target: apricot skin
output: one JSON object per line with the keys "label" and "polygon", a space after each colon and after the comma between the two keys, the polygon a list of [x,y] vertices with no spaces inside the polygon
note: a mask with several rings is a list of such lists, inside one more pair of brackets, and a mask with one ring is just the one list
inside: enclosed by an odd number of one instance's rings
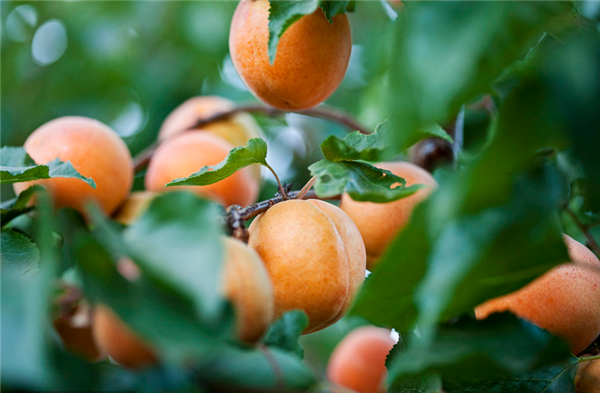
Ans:
{"label": "apricot skin", "polygon": [[382,393],[386,391],[384,382],[387,374],[385,363],[386,357],[396,342],[390,337],[390,330],[369,326],[359,328],[348,334],[337,346],[330,358],[327,369],[327,378],[334,383],[348,388],[358,393]]}
{"label": "apricot skin", "polygon": [[[576,393],[600,393],[600,359],[596,359],[579,363],[576,377],[575,379]],[[592,356],[594,355],[584,355],[584,357]]]}
{"label": "apricot skin", "polygon": [[[234,102],[224,98],[216,96],[202,96],[190,98],[171,112],[162,124],[159,134],[159,139],[164,139],[178,134],[182,131],[191,128],[198,120],[203,120],[220,113],[227,112],[235,108]],[[259,126],[250,114],[246,113],[238,113],[225,120],[205,125],[201,129],[221,137],[229,142],[234,146],[245,146],[251,138],[260,138]],[[259,182],[261,178],[260,171],[260,167],[256,165],[249,168]]]}
{"label": "apricot skin", "polygon": [[321,9],[301,18],[289,27],[281,37],[278,45],[274,64],[270,64],[268,53],[268,20],[270,5],[269,0],[242,0],[238,5],[232,20],[229,41],[230,54],[236,70],[248,88],[262,101],[272,106],[286,110],[300,110],[315,106],[326,100],[340,84],[347,69],[352,46],[350,26],[346,15],[338,15],[333,18],[333,24],[329,23]]}
{"label": "apricot skin", "polygon": [[98,346],[102,349],[117,362],[129,368],[137,369],[151,366],[157,363],[157,359],[156,355],[149,345],[142,340],[117,316],[107,307],[100,305],[95,308],[93,325],[94,335]]}
{"label": "apricot skin", "polygon": [[124,225],[129,225],[143,214],[148,208],[153,199],[158,195],[158,193],[149,191],[138,191],[130,194],[129,196],[122,204],[114,214],[114,219],[118,222]]}
{"label": "apricot skin", "polygon": [[165,187],[165,185],[175,179],[187,177],[204,167],[215,165],[225,159],[234,146],[220,137],[204,131],[191,131],[170,139],[161,144],[156,151],[149,164],[145,179],[145,188],[150,191],[161,192],[187,188],[198,194],[216,201],[227,207],[234,204],[245,206],[252,204],[258,196],[259,186],[249,167],[245,168],[218,182],[207,186],[189,186]]}
{"label": "apricot skin", "polygon": [[57,208],[68,207],[84,212],[86,203],[91,200],[95,201],[106,214],[112,213],[127,196],[133,181],[133,165],[130,153],[126,145],[114,131],[104,124],[95,120],[83,117],[63,117],[51,121],[38,128],[26,140],[24,148],[33,160],[39,164],[46,164],[58,158],[62,161],[70,161],[73,166],[81,175],[92,178],[96,184],[96,189],[80,180],[72,178],[54,178],[14,184],[14,189],[17,194],[34,184],[40,184],[47,188]]}
{"label": "apricot skin", "polygon": [[273,318],[273,291],[268,274],[262,261],[255,251],[242,242],[226,236],[223,240],[226,257],[224,267],[224,282],[223,286],[225,296],[234,306],[237,324],[237,334],[240,339],[247,342],[256,342],[267,329]]}
{"label": "apricot skin", "polygon": [[484,319],[492,313],[508,311],[566,340],[574,354],[580,353],[600,335],[600,262],[589,249],[580,243],[565,235],[565,240],[572,263],[566,263],[556,267],[518,291],[486,302],[476,308],[475,312],[478,319]]}
{"label": "apricot skin", "polygon": [[309,317],[309,324],[303,334],[315,332],[332,324],[343,316],[364,279],[366,259],[366,254],[360,233],[352,221],[338,208],[325,202],[316,200],[290,200],[275,205],[254,220],[249,229],[250,236],[249,245],[255,249],[265,264],[273,285],[275,304],[275,319],[290,310],[303,310]]}
{"label": "apricot skin", "polygon": [[407,187],[414,184],[422,184],[426,186],[411,195],[400,200],[388,203],[359,202],[354,200],[347,194],[343,194],[340,207],[355,223],[362,235],[367,253],[367,268],[372,269],[391,241],[407,224],[416,205],[425,199],[437,185],[435,179],[425,170],[413,164],[406,162],[388,162],[375,165],[379,168],[387,170],[405,179]]}
{"label": "apricot skin", "polygon": [[[66,314],[61,316],[53,321],[53,326],[60,337],[65,348],[70,351],[79,355],[91,361],[95,361],[105,357],[96,344],[93,333],[92,325],[89,318],[84,318],[89,311],[88,307],[78,306]],[[80,314],[85,313],[85,315]]]}

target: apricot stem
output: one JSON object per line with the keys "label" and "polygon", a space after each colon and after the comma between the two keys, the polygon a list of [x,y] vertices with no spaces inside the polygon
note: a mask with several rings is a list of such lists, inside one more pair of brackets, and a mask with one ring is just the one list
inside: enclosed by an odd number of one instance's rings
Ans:
{"label": "apricot stem", "polygon": [[192,130],[197,130],[209,124],[225,120],[239,113],[260,113],[269,117],[274,117],[283,115],[287,113],[295,113],[312,117],[327,119],[341,124],[354,131],[356,130],[364,134],[371,133],[346,114],[342,112],[329,109],[324,109],[316,108],[295,112],[285,111],[262,105],[249,105],[247,106],[240,106],[229,111],[218,113],[212,116],[199,120],[191,127],[172,134],[168,137],[159,140],[149,146],[136,155],[134,159],[134,168],[136,173],[140,172],[148,163],[154,152],[159,145],[165,141],[182,133]]}
{"label": "apricot stem", "polygon": [[577,216],[569,207],[565,207],[565,211],[569,214],[577,226],[580,230],[586,237],[591,248],[595,252],[596,256],[600,258],[600,247],[591,233],[588,227],[581,222]]}
{"label": "apricot stem", "polygon": [[597,356],[586,357],[578,358],[578,362],[583,362],[590,361],[598,359],[600,359],[600,355],[595,355]]}
{"label": "apricot stem", "polygon": [[307,193],[312,187],[315,183],[317,179],[316,176],[313,176],[304,186],[298,193],[298,195],[293,199],[303,199]]}

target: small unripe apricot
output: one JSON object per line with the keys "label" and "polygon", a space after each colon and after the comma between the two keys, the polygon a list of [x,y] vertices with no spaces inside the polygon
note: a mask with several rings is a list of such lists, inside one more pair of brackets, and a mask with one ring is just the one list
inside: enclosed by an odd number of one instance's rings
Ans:
{"label": "small unripe apricot", "polygon": [[[576,393],[600,393],[600,359],[594,359],[596,360],[585,361],[579,363],[575,380]],[[594,355],[585,355],[582,357],[590,357]]]}
{"label": "small unripe apricot", "polygon": [[327,369],[327,378],[334,383],[348,388],[358,393],[382,393],[386,392],[385,383],[387,372],[385,364],[387,355],[395,344],[394,340],[390,336],[390,330],[369,326],[356,329],[350,333],[339,343],[330,357]]}
{"label": "small unripe apricot", "polygon": [[566,263],[556,267],[518,291],[486,302],[476,308],[475,312],[478,319],[484,319],[492,313],[508,311],[566,340],[574,354],[578,354],[587,348],[600,334],[600,262],[590,250],[580,243],[565,235],[565,240],[572,263]]}
{"label": "small unripe apricot", "polygon": [[214,200],[226,206],[237,204],[243,206],[251,205],[258,196],[259,186],[249,167],[245,168],[218,182],[207,186],[182,186],[165,188],[166,184],[178,178],[188,177],[206,166],[216,165],[225,159],[234,146],[222,138],[211,133],[203,131],[191,131],[170,139],[161,144],[155,152],[149,164],[145,179],[145,186],[147,190],[159,192],[187,188],[203,196]]}
{"label": "small unripe apricot", "polygon": [[273,318],[273,291],[268,274],[262,261],[255,251],[241,241],[225,236],[223,240],[225,253],[224,276],[224,286],[225,297],[232,302],[236,314],[237,334],[240,339],[247,342],[256,342],[267,329]]}
{"label": "small unripe apricot", "polygon": [[406,185],[422,184],[426,186],[408,197],[393,202],[385,203],[359,202],[354,200],[347,194],[343,194],[340,207],[356,224],[363,238],[367,253],[367,268],[372,269],[391,241],[407,224],[416,205],[425,199],[437,185],[435,179],[425,170],[411,163],[405,162],[387,162],[376,164],[378,168],[385,169],[406,180]]}
{"label": "small unripe apricot", "polygon": [[106,125],[98,121],[83,117],[63,117],[48,122],[33,132],[26,141],[24,147],[29,156],[38,164],[46,164],[57,158],[63,161],[70,161],[73,166],[81,175],[92,178],[96,184],[96,189],[78,179],[70,178],[54,178],[14,184],[14,189],[17,194],[34,184],[40,184],[47,188],[57,208],[64,207],[74,208],[83,213],[87,202],[95,201],[106,214],[112,213],[127,196],[133,181],[133,162],[128,148],[118,135]]}
{"label": "small unripe apricot", "polygon": [[[179,133],[192,127],[197,121],[206,119],[217,114],[229,111],[235,108],[234,102],[224,98],[216,96],[201,96],[191,98],[187,100],[170,113],[163,123],[159,133],[159,139],[163,139]],[[252,116],[247,113],[238,113],[225,120],[208,124],[202,127],[202,130],[212,133],[226,140],[236,147],[246,145],[250,139],[260,137],[259,129],[258,125]],[[249,167],[258,181],[261,179],[260,166],[257,165]]]}
{"label": "small unripe apricot", "polygon": [[98,346],[102,349],[117,362],[129,368],[141,368],[153,365],[157,363],[157,358],[155,353],[149,345],[140,338],[117,316],[108,308],[99,304],[95,309],[93,325],[94,335]]}
{"label": "small unripe apricot", "polygon": [[304,16],[290,26],[280,38],[274,63],[270,64],[268,52],[270,2],[266,0],[241,0],[232,19],[229,40],[230,55],[235,68],[243,81],[256,96],[269,105],[286,110],[300,110],[315,106],[327,99],[340,84],[345,74],[349,61],[352,45],[350,27],[346,15],[338,15],[333,18],[333,24],[329,23],[321,9],[317,9],[314,13]]}
{"label": "small unripe apricot", "polygon": [[319,200],[289,200],[275,205],[255,219],[250,226],[249,231],[250,236],[249,245],[255,249],[265,264],[273,285],[275,301],[275,318],[290,310],[303,310],[309,316],[309,324],[303,334],[315,332],[332,324],[341,318],[350,305],[357,291],[364,280],[366,257],[363,241],[356,226],[345,213],[335,206]]}

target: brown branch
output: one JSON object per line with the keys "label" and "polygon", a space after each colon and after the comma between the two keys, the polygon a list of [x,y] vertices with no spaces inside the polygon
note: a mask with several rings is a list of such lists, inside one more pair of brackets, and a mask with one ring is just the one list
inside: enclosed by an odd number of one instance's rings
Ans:
{"label": "brown branch", "polygon": [[341,124],[352,130],[356,130],[364,134],[371,133],[346,114],[342,112],[329,109],[314,108],[302,111],[294,112],[285,111],[270,107],[261,105],[250,105],[248,106],[241,106],[225,112],[219,113],[209,117],[199,120],[191,127],[173,134],[167,138],[157,141],[138,153],[134,159],[134,171],[137,173],[143,169],[148,163],[154,152],[161,143],[178,135],[187,131],[199,129],[209,124],[225,120],[237,114],[244,113],[260,113],[269,117],[274,117],[283,115],[289,113],[296,113],[302,115],[330,120]]}
{"label": "brown branch", "polygon": [[579,219],[575,213],[568,207],[564,208],[571,217],[577,226],[586,237],[590,246],[596,255],[600,258],[600,247],[591,233],[588,227],[583,224]]}
{"label": "brown branch", "polygon": [[[278,195],[273,198],[259,202],[255,204],[242,208],[238,205],[233,205],[227,208],[226,213],[223,219],[225,224],[231,231],[233,237],[246,242],[248,241],[248,233],[245,226],[245,222],[263,213],[276,204],[287,200],[282,195]],[[339,200],[342,195],[336,195],[326,198],[319,198],[313,190],[312,190],[305,193],[304,197],[301,199],[318,199]],[[296,199],[301,191],[296,191],[292,192],[287,192],[287,199]]]}

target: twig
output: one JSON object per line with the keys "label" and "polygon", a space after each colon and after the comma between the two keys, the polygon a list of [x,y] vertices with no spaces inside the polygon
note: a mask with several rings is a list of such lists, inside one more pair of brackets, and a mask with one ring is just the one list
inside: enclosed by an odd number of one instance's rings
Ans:
{"label": "twig", "polygon": [[583,224],[578,218],[574,212],[568,207],[564,208],[571,217],[577,226],[586,237],[590,246],[596,255],[600,258],[600,247],[591,233],[588,227]]}
{"label": "twig", "polygon": [[578,359],[578,362],[583,362],[590,361],[598,359],[600,359],[600,355],[596,355],[596,356],[587,357],[583,357]]}
{"label": "twig", "polygon": [[[152,144],[145,149],[138,153],[134,159],[134,169],[136,173],[142,170],[148,163],[154,152],[161,143],[178,135],[187,131],[199,129],[209,124],[225,120],[239,113],[261,113],[267,116],[272,117],[283,115],[291,112],[281,110],[266,106],[258,105],[250,105],[248,106],[240,106],[229,111],[216,114],[207,118],[198,120],[193,126],[188,129],[182,130]],[[364,134],[368,134],[371,132],[359,124],[345,113],[329,109],[316,108],[292,113],[331,120],[346,126],[353,131],[356,130]]]}
{"label": "twig", "polygon": [[274,170],[269,165],[265,165],[270,171],[273,175],[278,185],[279,193],[283,198],[285,200],[289,199],[288,197],[286,188],[283,186],[278,176]]}
{"label": "twig", "polygon": [[[233,205],[227,208],[225,216],[223,217],[224,223],[232,231],[232,236],[247,243],[249,236],[245,226],[245,222],[265,212],[275,204],[286,201],[282,195],[277,195],[276,197],[242,208],[238,205]],[[339,200],[342,195],[337,195],[327,198],[319,198],[313,190],[305,192],[303,199],[318,199]],[[287,199],[299,199],[297,198],[301,191],[295,191],[293,192],[287,192]]]}

